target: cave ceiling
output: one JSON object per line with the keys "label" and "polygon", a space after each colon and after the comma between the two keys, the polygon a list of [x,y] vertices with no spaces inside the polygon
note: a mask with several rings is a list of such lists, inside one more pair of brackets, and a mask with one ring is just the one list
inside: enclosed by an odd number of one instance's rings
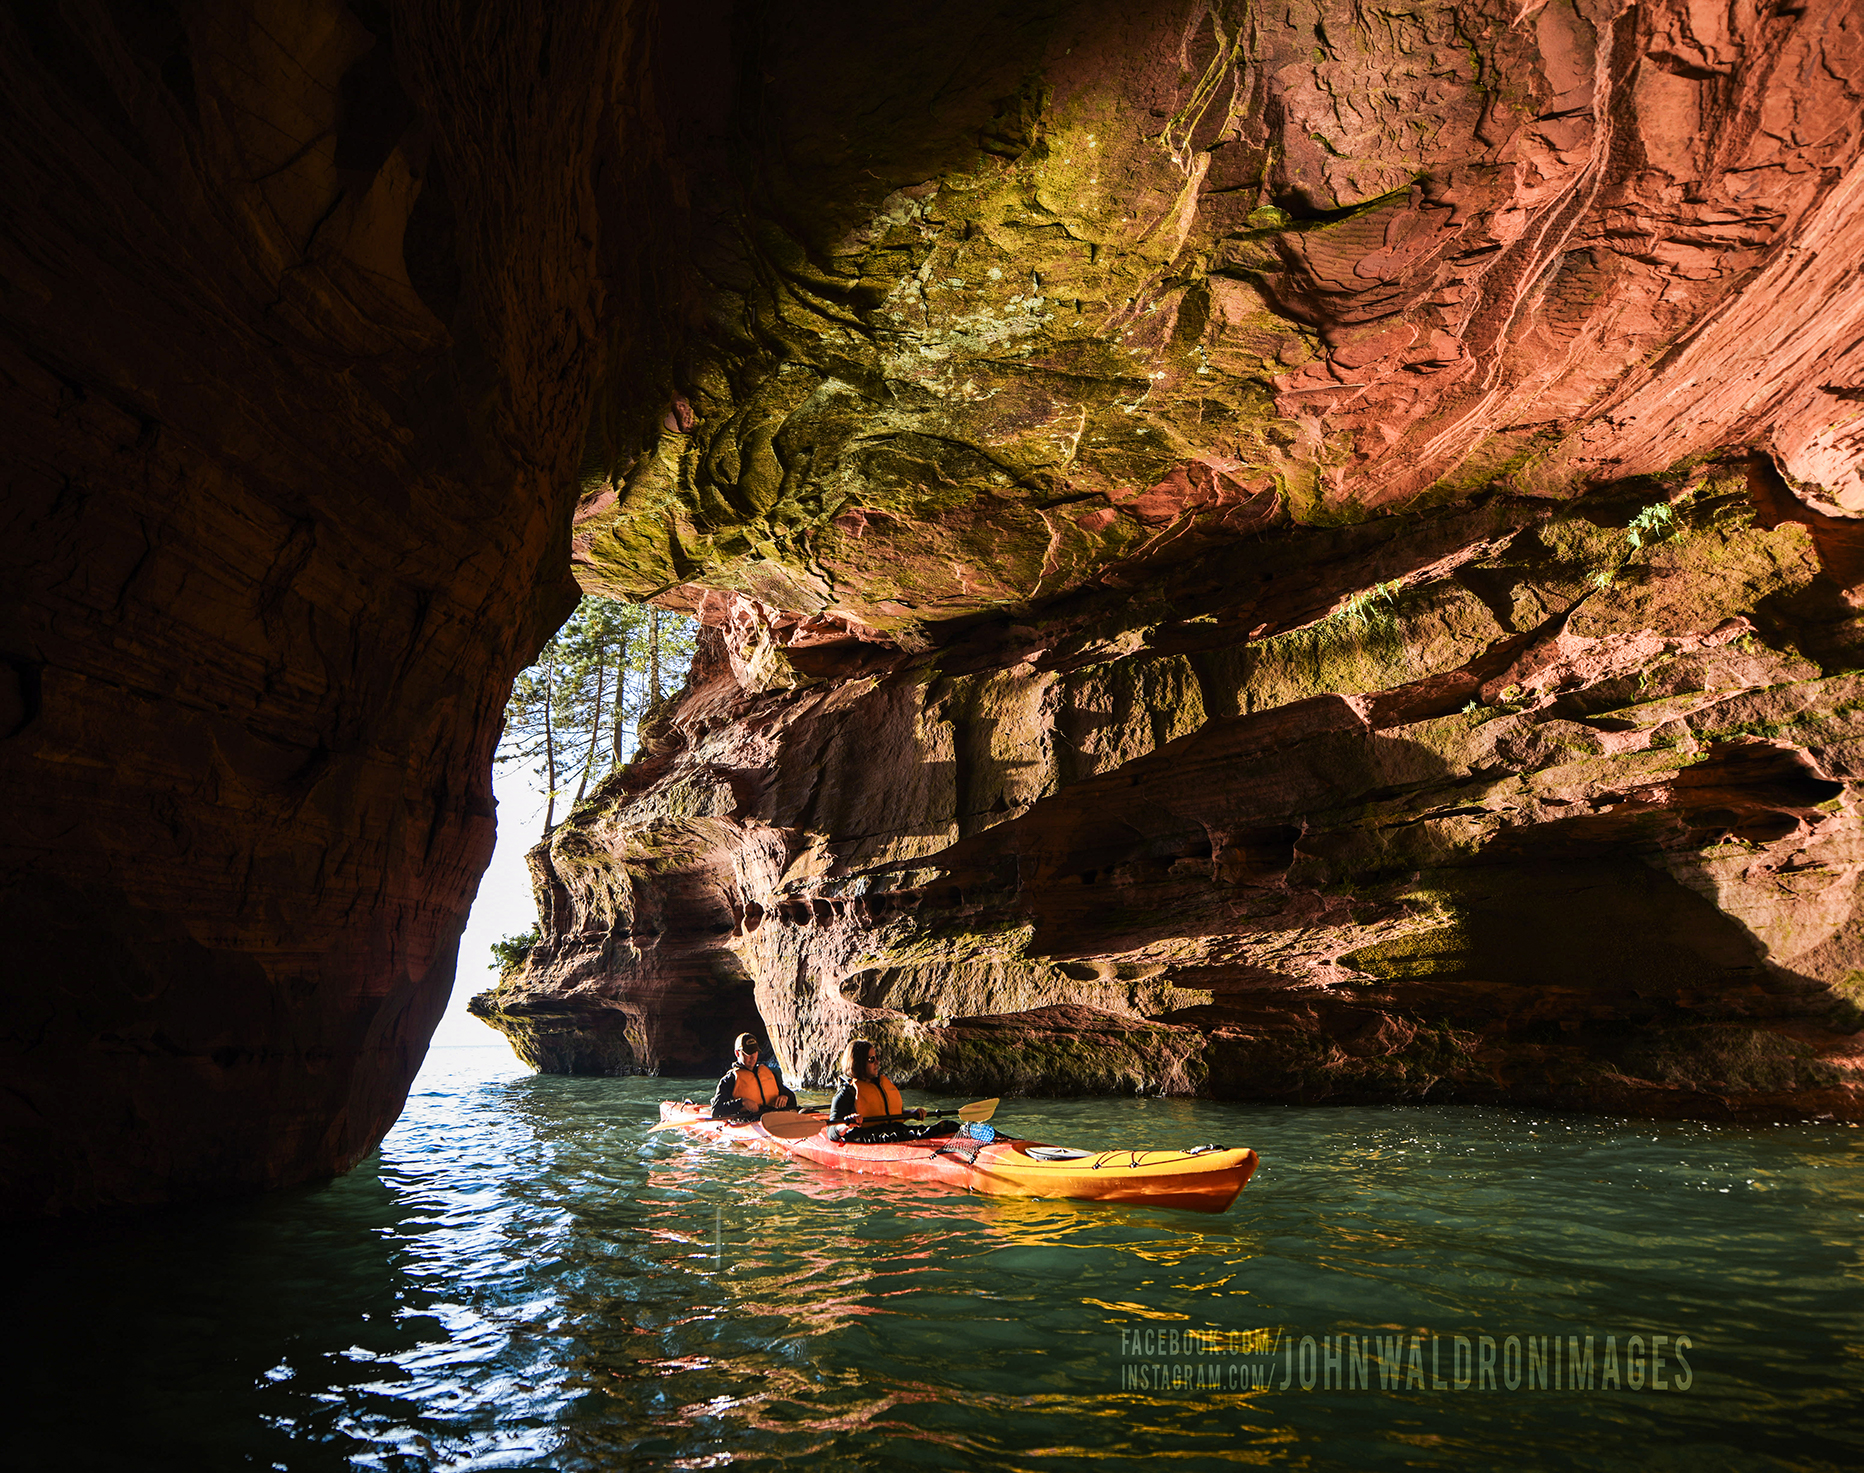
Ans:
{"label": "cave ceiling", "polygon": [[[623,455],[597,434],[576,528],[577,570],[585,587],[631,595],[728,588],[778,610],[791,639],[937,643],[947,622],[1122,579],[1268,527],[1356,520],[1496,489],[1555,498],[1743,443],[1762,448],[1820,511],[1861,512],[1852,268],[1864,247],[1854,170],[1859,33],[1845,8],[1506,3],[1371,9],[1350,5],[1054,6],[867,22],[764,26],[734,114],[733,194],[693,204],[696,338],[675,373],[659,439]],[[1785,299],[1827,305],[1781,315]]]}

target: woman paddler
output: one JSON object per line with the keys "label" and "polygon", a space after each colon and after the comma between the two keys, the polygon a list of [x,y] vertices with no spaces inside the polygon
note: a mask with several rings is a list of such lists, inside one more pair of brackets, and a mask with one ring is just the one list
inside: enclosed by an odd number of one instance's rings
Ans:
{"label": "woman paddler", "polygon": [[878,1144],[954,1133],[957,1127],[949,1121],[926,1126],[905,1124],[910,1119],[925,1121],[925,1109],[906,1110],[897,1087],[880,1072],[877,1050],[870,1041],[858,1039],[850,1041],[841,1058],[841,1077],[830,1107],[829,1138],[848,1144]]}
{"label": "woman paddler", "polygon": [[769,1110],[792,1110],[796,1108],[794,1097],[784,1086],[774,1066],[760,1063],[760,1044],[749,1032],[738,1035],[735,1044],[735,1061],[719,1081],[711,1107],[713,1119],[752,1119]]}

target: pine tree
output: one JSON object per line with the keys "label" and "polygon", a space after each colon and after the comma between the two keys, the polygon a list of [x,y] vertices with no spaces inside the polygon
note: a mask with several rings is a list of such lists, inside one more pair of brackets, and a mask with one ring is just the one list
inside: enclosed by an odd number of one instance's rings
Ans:
{"label": "pine tree", "polygon": [[[572,810],[601,778],[624,761],[641,712],[665,695],[664,677],[671,674],[682,680],[691,660],[697,629],[696,621],[652,607],[587,596],[513,686],[497,761],[535,762],[546,792],[545,834],[556,827],[556,799],[575,788],[567,806]],[[631,699],[629,675],[636,676]]]}
{"label": "pine tree", "polygon": [[652,704],[657,705],[664,699],[661,675],[661,656],[662,650],[660,612],[657,607],[650,610],[648,641],[649,678]]}

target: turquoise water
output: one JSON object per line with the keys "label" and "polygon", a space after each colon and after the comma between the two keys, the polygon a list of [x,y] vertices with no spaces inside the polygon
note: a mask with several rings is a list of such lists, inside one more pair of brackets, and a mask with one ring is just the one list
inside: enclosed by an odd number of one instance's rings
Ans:
{"label": "turquoise water", "polygon": [[[662,1097],[699,1092],[702,1081],[555,1079],[521,1072],[501,1049],[436,1049],[379,1155],[340,1181],[267,1199],[16,1235],[10,1343],[23,1357],[5,1461],[13,1467],[489,1469],[1123,1467],[1162,1457],[1173,1467],[1845,1468],[1863,1464],[1864,1131],[1822,1125],[1756,1130],[1449,1108],[1298,1109],[1162,1100],[1005,1102],[997,1124],[1041,1139],[1097,1147],[1251,1144],[1265,1164],[1229,1213],[992,1200],[838,1174],[644,1130]],[[1327,1348],[1353,1370],[1344,1334],[1396,1347],[1399,1383],[1328,1387]],[[1592,1336],[1594,1386],[1532,1385],[1527,1352]],[[1493,1390],[1479,1375],[1484,1336],[1494,1347]],[[1469,1386],[1458,1390],[1458,1335],[1468,1343]],[[1610,1335],[1620,1384],[1601,1385]]]}

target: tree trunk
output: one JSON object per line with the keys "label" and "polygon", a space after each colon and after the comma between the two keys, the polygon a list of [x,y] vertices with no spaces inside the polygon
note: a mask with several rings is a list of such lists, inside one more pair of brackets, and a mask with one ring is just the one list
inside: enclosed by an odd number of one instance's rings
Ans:
{"label": "tree trunk", "polygon": [[598,653],[597,682],[589,734],[589,742],[576,795],[572,802],[572,810],[583,799],[601,736],[603,704],[606,692],[605,681],[606,670],[604,654]]}
{"label": "tree trunk", "polygon": [[546,672],[544,711],[544,727],[546,751],[547,805],[544,833],[547,837],[554,827],[554,804],[557,788],[557,767],[552,712],[554,701],[555,656],[553,651]]}
{"label": "tree trunk", "polygon": [[623,735],[626,718],[626,686],[629,631],[623,629],[617,653],[617,684],[612,735],[611,768],[621,765],[623,761]]}
{"label": "tree trunk", "polygon": [[650,609],[649,634],[649,670],[652,701],[656,706],[663,698],[660,658],[661,654],[660,611],[657,606]]}

